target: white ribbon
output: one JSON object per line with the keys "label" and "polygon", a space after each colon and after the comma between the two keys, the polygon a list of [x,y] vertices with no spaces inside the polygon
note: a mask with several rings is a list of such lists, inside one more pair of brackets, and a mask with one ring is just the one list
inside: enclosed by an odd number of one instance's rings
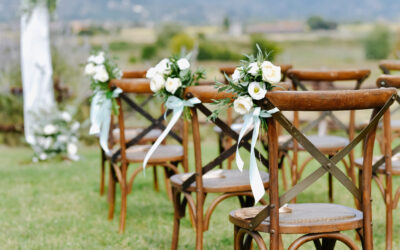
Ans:
{"label": "white ribbon", "polygon": [[254,126],[252,136],[250,155],[250,162],[249,175],[250,183],[253,195],[256,203],[262,198],[265,193],[264,185],[263,184],[262,179],[258,170],[257,163],[254,150],[257,140],[259,133],[260,122],[260,117],[265,118],[271,117],[272,114],[280,110],[276,108],[269,110],[263,110],[262,111],[260,107],[256,107],[252,113],[247,114],[243,117],[244,121],[239,135],[236,153],[236,163],[240,171],[244,170],[243,169],[244,163],[240,155],[239,150],[239,144],[245,134],[253,124]]}
{"label": "white ribbon", "polygon": [[151,156],[160,144],[165,138],[176,123],[181,115],[184,109],[184,107],[192,107],[196,104],[201,103],[199,99],[195,97],[188,100],[183,100],[175,96],[170,96],[167,100],[165,104],[167,110],[169,109],[173,110],[173,115],[169,123],[165,129],[148,151],[144,159],[143,163],[143,167],[145,170],[148,160],[149,160]]}
{"label": "white ribbon", "polygon": [[[100,145],[107,155],[111,152],[108,147],[108,140],[111,118],[112,100],[106,97],[106,91],[97,90],[92,98],[90,114],[91,127],[90,128],[89,134],[99,135],[100,139]],[[119,96],[119,94],[123,92],[121,88],[115,88],[112,93],[112,98],[115,98]]]}

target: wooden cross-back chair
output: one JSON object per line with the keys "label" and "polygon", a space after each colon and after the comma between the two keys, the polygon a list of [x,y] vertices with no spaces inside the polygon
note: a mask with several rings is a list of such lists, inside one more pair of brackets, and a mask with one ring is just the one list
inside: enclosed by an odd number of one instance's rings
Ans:
{"label": "wooden cross-back chair", "polygon": [[[356,90],[359,89],[364,80],[369,76],[371,70],[306,70],[290,69],[287,74],[292,81],[293,89],[297,91],[311,91],[306,86],[305,82],[311,82],[317,85],[317,88],[324,88],[324,84],[343,81],[349,81],[356,82],[352,89]],[[306,133],[317,127],[319,123],[329,117],[335,125],[347,133],[348,137],[327,134],[317,135],[309,135],[308,138],[316,147],[327,155],[331,156],[341,149],[353,138],[355,130],[355,110],[349,111],[349,126],[346,125],[329,110],[323,112],[314,120],[306,126],[302,128],[301,132]],[[283,135],[280,138],[280,144],[279,148],[280,154],[280,167],[284,168],[283,163],[285,158],[288,160],[291,174],[291,184],[295,185],[300,178],[305,168],[314,158],[308,157],[300,166],[298,153],[305,149],[300,145],[291,136]],[[347,173],[355,182],[354,169],[354,156],[352,151],[349,155],[349,162],[346,162],[343,158],[342,163],[345,165]],[[333,188],[332,175],[328,174],[329,200],[333,202]],[[293,122],[296,127],[299,127],[299,111],[293,111]],[[286,177],[283,185],[286,191],[287,188]],[[289,152],[293,153],[290,158]],[[352,86],[347,86],[348,90]]]}
{"label": "wooden cross-back chair", "polygon": [[[372,110],[371,119],[368,125],[345,147],[331,157],[327,157],[325,153],[320,150],[280,112],[273,114],[271,118],[267,120],[268,130],[268,154],[270,179],[269,198],[270,202],[269,206],[238,209],[230,213],[230,220],[234,225],[235,249],[250,249],[253,238],[260,249],[268,249],[259,232],[269,233],[270,238],[269,249],[273,250],[282,249],[281,234],[303,234],[286,249],[294,250],[306,243],[312,241],[317,249],[333,249],[336,241],[340,241],[352,249],[358,249],[357,244],[348,236],[341,234],[341,231],[356,230],[361,240],[363,248],[368,250],[373,249],[371,200],[372,162],[375,134],[377,125],[381,117],[385,114],[389,114],[389,107],[397,97],[395,89],[373,89],[367,90],[287,92],[281,91],[266,94],[266,98],[259,103],[263,109],[268,110],[276,107],[281,111],[303,111],[362,110],[368,109]],[[305,150],[317,160],[320,167],[314,171],[284,194],[279,196],[278,172],[279,148],[277,129],[278,123],[303,146]],[[328,203],[304,203],[290,204],[279,212],[281,206],[290,201],[327,173],[331,173],[359,202],[360,210],[338,204]],[[364,156],[359,186],[358,187],[335,165],[355,148],[363,139]]]}
{"label": "wooden cross-back chair", "polygon": [[[211,103],[215,100],[226,98],[233,98],[232,94],[224,93],[220,93],[212,86],[196,86],[192,87],[188,87],[185,92],[185,98],[189,99],[193,97],[200,99],[201,103],[194,106],[191,110],[192,118],[191,118],[195,158],[195,169],[194,173],[173,175],[170,179],[173,191],[174,215],[174,228],[172,236],[172,244],[171,249],[177,249],[178,245],[180,221],[185,215],[186,206],[188,206],[196,232],[196,249],[203,249],[203,233],[208,230],[211,216],[217,205],[224,200],[230,197],[238,197],[240,202],[241,207],[246,207],[253,206],[254,200],[251,190],[248,170],[243,170],[243,174],[238,170],[224,169],[214,173],[219,173],[219,176],[206,176],[212,169],[218,166],[236,152],[237,142],[206,164],[203,164],[202,157],[202,148],[200,137],[199,119],[198,114],[199,112],[208,117],[212,113],[204,104]],[[237,141],[239,136],[238,133],[231,129],[229,125],[218,118],[212,122],[222,130],[228,136]],[[251,147],[249,140],[251,139],[252,131],[249,131],[238,146],[250,151]],[[204,206],[206,197],[208,193],[216,193],[220,195],[211,202],[211,204],[205,212]],[[261,177],[265,188],[268,188],[269,182],[269,178],[267,173],[260,171]],[[255,149],[256,158],[267,168],[267,160]],[[266,203],[262,199],[261,203]],[[195,193],[196,198],[192,197]]]}
{"label": "wooden cross-back chair", "polygon": [[[225,135],[220,128],[216,126],[214,130],[218,135],[218,139],[219,153],[220,153],[231,146],[232,144],[232,138],[228,136]],[[238,123],[239,116],[234,117],[232,108],[228,108],[227,111],[226,123],[236,132],[239,133],[242,125],[241,123]],[[234,72],[236,68],[237,67],[221,67],[219,72],[223,75],[225,83],[227,81],[225,78],[225,74],[230,77]],[[282,78],[281,80],[283,83],[286,79],[286,77],[288,70],[292,68],[292,65],[288,64],[278,64],[276,65],[281,67]],[[232,168],[232,163],[233,157],[230,157],[227,162],[227,168],[230,169]],[[222,169],[222,164],[221,167]]]}
{"label": "wooden cross-back chair", "polygon": [[[112,116],[109,137],[109,147],[111,148],[115,145],[119,143],[119,139],[120,137],[118,123],[114,124],[114,119]],[[100,195],[104,195],[105,185],[105,171],[107,158],[103,149],[100,146],[101,154],[101,161],[100,184]],[[137,70],[135,71],[124,71],[123,74],[122,79],[145,79],[147,70]],[[162,132],[161,130],[157,128],[152,130],[141,139],[137,144],[142,144],[154,142]],[[127,140],[130,140],[136,136],[143,131],[143,128],[137,127],[125,127],[125,136]],[[143,108],[149,103],[153,96],[149,95],[143,102],[138,105]],[[156,172],[153,172],[154,178],[154,186],[157,191],[158,189],[158,184]]]}
{"label": "wooden cross-back chair", "polygon": [[[373,178],[376,182],[381,193],[386,207],[386,249],[393,249],[393,210],[397,208],[400,198],[400,186],[394,188],[392,180],[393,176],[400,176],[400,159],[398,154],[400,153],[400,145],[397,143],[395,147],[392,148],[392,135],[394,135],[394,139],[397,139],[399,134],[399,127],[400,121],[391,119],[390,115],[399,110],[394,109],[391,113],[385,114],[383,123],[378,126],[382,130],[383,143],[381,151],[382,151],[382,155],[374,157],[372,169],[373,173]],[[383,87],[385,88],[392,87],[400,89],[400,76],[382,75],[377,79],[376,83],[377,87]],[[355,160],[355,166],[360,167],[362,166],[362,158]],[[396,100],[397,104],[400,104],[400,98],[396,95]]]}
{"label": "wooden cross-back chair", "polygon": [[382,60],[381,62],[380,60],[379,66],[383,73],[386,74],[390,74],[394,72],[392,71],[400,71],[400,60]]}
{"label": "wooden cross-back chair", "polygon": [[[119,106],[118,124],[119,130],[119,148],[113,150],[111,155],[108,156],[111,163],[109,179],[109,219],[113,219],[115,200],[116,182],[119,182],[121,191],[121,202],[120,225],[119,229],[122,233],[125,228],[127,201],[127,194],[131,191],[135,178],[143,169],[143,163],[145,156],[151,145],[137,145],[142,139],[154,129],[165,130],[163,123],[164,119],[164,113],[158,117],[154,117],[143,109],[142,107],[133,100],[129,98],[127,94],[131,93],[140,94],[152,94],[148,79],[123,79],[121,80],[112,80],[110,84],[111,88],[120,87],[123,91],[116,100]],[[166,178],[167,193],[172,199],[172,192],[168,180],[169,177],[178,173],[178,164],[182,163],[184,171],[187,171],[187,144],[186,140],[187,134],[187,127],[184,122],[182,137],[173,132],[169,132],[169,137],[175,139],[180,145],[169,145],[161,144],[149,159],[147,167],[154,167],[158,166],[163,167]],[[142,129],[140,133],[128,140],[125,134],[124,110],[122,105],[122,101],[146,119],[152,124],[147,127]],[[138,167],[133,172],[128,180],[128,165],[137,163]],[[171,114],[172,110],[167,110],[166,115]]]}

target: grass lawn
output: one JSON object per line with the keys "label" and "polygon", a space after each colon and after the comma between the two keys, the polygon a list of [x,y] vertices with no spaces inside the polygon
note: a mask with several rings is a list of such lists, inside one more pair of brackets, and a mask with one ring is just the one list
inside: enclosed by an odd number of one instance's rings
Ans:
{"label": "grass lawn", "polygon": [[[8,148],[0,146],[0,219],[0,249],[169,249],[171,237],[173,209],[167,197],[163,183],[160,193],[152,189],[152,173],[148,170],[146,176],[140,175],[135,183],[133,191],[128,200],[127,226],[125,234],[117,234],[119,213],[117,212],[114,221],[108,221],[106,197],[100,197],[98,192],[99,176],[99,150],[95,147],[83,147],[81,151],[82,159],[78,162],[51,162],[34,164],[30,163],[31,151],[27,148]],[[205,249],[232,249],[233,235],[233,226],[228,220],[228,212],[240,205],[236,199],[231,199],[222,203],[213,215],[209,231],[205,233]],[[385,209],[377,187],[373,185],[374,209],[374,233],[375,249],[384,249],[385,221]],[[327,202],[326,178],[325,177],[298,198],[298,202]],[[195,235],[188,219],[184,219],[181,226],[180,249],[195,249]],[[336,182],[334,187],[335,201],[352,207],[353,201],[349,193]],[[400,249],[400,211],[398,208],[395,213],[394,249]],[[210,141],[204,156],[206,161],[216,154],[216,146]],[[284,236],[285,246],[297,236]],[[342,245],[338,244],[338,249],[347,249]],[[302,249],[312,249],[310,245]],[[399,179],[395,179],[395,183],[399,184]],[[308,169],[316,168],[315,164]]]}

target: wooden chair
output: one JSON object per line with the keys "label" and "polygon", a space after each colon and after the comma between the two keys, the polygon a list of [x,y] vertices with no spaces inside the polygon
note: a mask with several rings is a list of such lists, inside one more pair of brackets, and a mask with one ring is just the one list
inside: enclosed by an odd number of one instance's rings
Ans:
{"label": "wooden chair", "polygon": [[[316,249],[333,249],[336,241],[340,241],[352,249],[359,249],[354,241],[349,237],[339,232],[349,230],[356,230],[362,242],[363,249],[373,249],[372,227],[371,194],[372,162],[375,134],[378,121],[384,114],[388,114],[389,107],[397,97],[395,89],[375,89],[371,90],[323,91],[306,92],[282,91],[267,93],[266,98],[260,103],[265,111],[276,107],[281,111],[321,111],[344,110],[373,109],[370,122],[350,143],[336,154],[329,158],[321,151],[280,112],[275,113],[268,121],[269,167],[270,180],[269,197],[270,203],[267,207],[245,208],[230,212],[230,220],[234,225],[235,249],[250,249],[253,238],[260,249],[268,249],[259,232],[264,232],[270,235],[269,249],[276,250],[283,247],[281,240],[281,234],[303,234],[286,249],[293,250],[312,240]],[[277,122],[292,136],[318,161],[321,166],[289,190],[279,197],[278,171],[279,147],[277,129]],[[279,208],[290,201],[314,183],[326,173],[330,173],[359,201],[360,210],[332,203],[304,203],[290,204],[284,208]],[[364,156],[359,188],[335,165],[344,157],[364,139],[363,150]]]}
{"label": "wooden chair", "polygon": [[381,62],[380,60],[379,66],[380,68],[384,74],[390,74],[394,71],[400,71],[400,60],[382,60]]}
{"label": "wooden chair", "polygon": [[[112,117],[111,121],[109,137],[109,147],[111,148],[115,145],[119,143],[119,139],[120,137],[118,124],[114,124],[114,120]],[[100,193],[101,197],[104,193],[105,187],[105,171],[107,158],[103,149],[100,147],[101,156],[100,189]],[[138,144],[147,144],[155,141],[159,136],[163,132],[159,129],[153,129],[140,140]],[[122,79],[145,79],[147,70],[138,70],[136,71],[124,71],[123,74]],[[143,128],[136,127],[134,128],[125,128],[125,136],[128,141],[132,139],[136,136],[143,131]],[[153,96],[151,95],[143,101],[139,106],[143,108],[149,103]],[[157,191],[158,189],[158,185],[157,176],[154,168],[153,177],[154,175],[154,186]]]}
{"label": "wooden chair", "polygon": [[[161,130],[166,129],[163,124],[164,114],[162,114],[158,117],[154,118],[134,101],[126,95],[130,93],[139,94],[152,94],[148,79],[130,79],[114,80],[110,81],[110,88],[120,87],[123,91],[117,99],[119,107],[118,123],[119,131],[119,142],[120,148],[112,150],[112,154],[107,156],[111,163],[109,179],[109,187],[108,191],[109,199],[109,219],[113,218],[115,203],[116,182],[120,182],[121,196],[120,232],[124,231],[125,227],[127,204],[127,194],[131,191],[135,178],[143,169],[142,163],[147,152],[151,145],[137,145],[142,139],[154,129],[157,128]],[[174,174],[178,174],[178,164],[182,163],[185,173],[187,170],[187,160],[186,156],[187,148],[187,144],[186,139],[187,135],[187,127],[184,123],[183,130],[183,138],[171,131],[168,135],[183,145],[160,145],[148,161],[147,167],[153,167],[160,166],[164,168],[166,178],[167,192],[172,199],[172,192],[167,179]],[[122,106],[122,100],[133,109],[151,122],[151,125],[145,128],[133,138],[128,141],[125,133],[124,110]],[[137,167],[129,178],[127,173],[129,164],[134,164],[139,163]],[[171,110],[168,110],[165,115],[170,115]]]}
{"label": "wooden chair", "polygon": [[[312,82],[317,89],[324,89],[324,84],[343,81],[350,81],[355,82],[354,90],[359,89],[364,80],[369,76],[371,70],[304,70],[290,69],[287,74],[291,80],[293,85],[293,89],[299,91],[309,91],[304,82]],[[354,137],[355,129],[355,110],[350,110],[349,125],[347,126],[330,111],[323,111],[314,121],[310,122],[307,126],[302,128],[301,132],[306,133],[317,127],[320,122],[325,120],[329,117],[336,126],[347,132],[348,138],[340,136],[326,134],[310,135],[307,138],[321,151],[328,156],[332,156],[337,152],[345,147],[349,141]],[[314,158],[308,157],[300,166],[299,161],[298,153],[305,149],[295,141],[292,137],[283,135],[279,138],[280,144],[279,148],[280,154],[280,166],[284,168],[283,164],[284,158],[288,159],[291,175],[292,186],[295,185],[300,178],[305,168]],[[346,168],[347,173],[353,181],[356,181],[354,174],[354,154],[350,151],[348,164],[344,159],[342,161]],[[328,174],[329,200],[333,203],[333,188],[332,175]],[[298,129],[299,125],[299,112],[294,110],[294,124]],[[285,191],[288,184],[284,183]],[[290,158],[289,152],[293,153]]]}
{"label": "wooden chair", "polygon": [[[397,154],[400,152],[400,145],[398,145],[392,149],[392,142],[391,138],[394,131],[394,138],[398,138],[400,127],[397,125],[400,124],[400,120],[391,120],[390,117],[391,113],[398,110],[395,109],[390,113],[385,114],[383,121],[384,122],[378,126],[383,130],[383,139],[382,156],[374,156],[372,169],[373,173],[373,178],[376,182],[381,193],[386,207],[386,249],[393,249],[393,210],[397,208],[400,197],[400,185],[393,193],[392,176],[400,176],[400,159]],[[398,89],[400,88],[400,76],[382,75],[377,79],[376,83],[378,87],[394,87]],[[355,160],[355,166],[362,168],[362,158]],[[396,102],[400,105],[400,98],[396,95]]]}
{"label": "wooden chair", "polygon": [[[217,125],[215,128],[214,126],[214,130],[218,135],[218,141],[219,153],[220,153],[231,146],[232,144],[232,138],[228,136],[227,137]],[[232,108],[228,108],[227,111],[226,123],[237,133],[239,133],[242,125],[241,123],[237,123],[240,117],[241,116],[233,117],[233,112]],[[222,67],[220,68],[220,72],[224,77],[224,81],[226,81],[225,76],[225,74],[230,77],[234,72],[236,68],[237,67]],[[288,70],[292,68],[292,65],[288,64],[279,64],[277,65],[281,67],[282,78],[282,82],[286,81],[286,77]],[[232,166],[233,157],[230,157],[227,162],[227,168],[231,170]],[[222,164],[221,167],[222,169]]]}
{"label": "wooden chair", "polygon": [[[206,176],[210,171],[236,152],[237,143],[224,151],[216,158],[204,165],[202,159],[202,148],[200,138],[200,133],[198,111],[208,117],[212,112],[203,104],[211,103],[215,100],[225,98],[230,98],[234,95],[226,93],[221,94],[212,86],[195,86],[193,87],[188,87],[185,92],[185,96],[188,100],[193,97],[200,99],[202,103],[195,105],[191,110],[192,117],[191,122],[192,124],[195,166],[195,173],[173,175],[170,179],[173,191],[174,217],[174,225],[171,249],[177,249],[178,245],[179,235],[180,219],[185,216],[185,207],[188,206],[196,232],[196,249],[203,249],[203,233],[208,230],[211,216],[217,205],[224,200],[230,197],[238,197],[240,202],[241,207],[246,207],[253,206],[254,200],[249,181],[249,174],[247,170],[243,170],[243,174],[238,170],[220,170],[219,175],[213,177],[212,175],[219,172],[212,172],[211,176]],[[212,122],[234,140],[238,141],[238,134],[219,118]],[[239,146],[244,148],[249,152],[251,147],[248,140],[251,139],[252,133],[250,130],[244,137]],[[211,202],[211,204],[206,211],[204,207],[206,196],[210,193],[221,194]],[[265,188],[269,187],[269,178],[267,173],[260,171],[261,177]],[[267,161],[256,148],[255,152],[256,158],[266,166]],[[194,193],[196,198],[192,197]],[[263,200],[260,201],[265,204]]]}

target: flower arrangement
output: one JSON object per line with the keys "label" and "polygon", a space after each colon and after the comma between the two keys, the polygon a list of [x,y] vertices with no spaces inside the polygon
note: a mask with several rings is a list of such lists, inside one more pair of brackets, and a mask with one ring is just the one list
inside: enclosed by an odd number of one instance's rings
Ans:
{"label": "flower arrangement", "polygon": [[246,59],[241,61],[240,66],[235,69],[233,74],[229,77],[225,74],[228,84],[217,82],[216,87],[220,91],[224,91],[237,94],[237,97],[232,104],[230,99],[215,100],[214,102],[218,107],[213,113],[210,118],[214,119],[218,117],[221,111],[228,107],[233,107],[236,113],[241,115],[245,115],[249,113],[257,107],[257,102],[265,97],[266,93],[274,87],[277,86],[275,84],[280,82],[281,78],[281,70],[279,66],[275,66],[271,62],[266,60],[268,57],[268,53],[263,53],[257,44],[258,52],[257,56],[251,55],[246,55]]}
{"label": "flower arrangement", "polygon": [[122,72],[118,67],[115,61],[108,56],[105,52],[101,51],[90,55],[84,70],[86,75],[90,77],[93,94],[91,101],[91,110],[90,117],[91,125],[89,133],[90,134],[100,135],[100,145],[106,153],[109,153],[108,144],[108,136],[110,124],[111,114],[118,115],[119,107],[116,101],[116,99],[122,91],[120,88],[110,89],[109,83],[111,79],[120,79],[122,76]]}
{"label": "flower arrangement", "polygon": [[109,88],[109,83],[110,79],[120,79],[122,76],[122,71],[118,67],[115,61],[111,58],[104,52],[100,51],[89,56],[88,61],[85,67],[85,74],[89,76],[91,81],[91,88],[95,95],[99,92],[103,92],[104,96],[112,101],[112,109],[114,114],[118,114],[118,105],[115,100],[115,97],[113,97],[113,90]]}
{"label": "flower arrangement", "polygon": [[162,59],[156,66],[150,68],[147,72],[146,76],[150,81],[150,89],[154,92],[156,96],[160,96],[165,103],[172,96],[179,97],[177,98],[183,99],[184,89],[189,86],[197,85],[198,81],[199,80],[204,78],[204,70],[197,70],[196,72],[192,73],[189,60],[190,58],[190,54],[186,56],[181,58],[174,56],[167,58]]}
{"label": "flower arrangement", "polygon": [[154,143],[145,156],[143,164],[143,168],[145,168],[150,157],[161,143],[178,120],[182,113],[184,112],[184,117],[190,120],[190,113],[188,107],[192,107],[201,101],[195,97],[188,100],[184,100],[184,91],[186,87],[196,85],[198,84],[198,80],[204,78],[204,70],[198,70],[192,74],[190,67],[190,54],[181,58],[174,56],[161,60],[156,66],[152,67],[147,71],[146,76],[150,81],[150,89],[155,93],[154,96],[160,96],[165,103],[165,107],[173,111],[173,115],[169,123],[166,128],[160,136]]}
{"label": "flower arrangement", "polygon": [[246,132],[253,128],[252,141],[250,151],[250,166],[249,171],[250,183],[256,203],[261,199],[265,192],[261,177],[257,165],[254,148],[258,138],[260,126],[267,129],[266,119],[274,113],[280,111],[276,108],[271,110],[262,110],[257,103],[264,98],[267,92],[273,88],[281,79],[281,70],[279,66],[275,66],[268,59],[268,53],[263,53],[257,44],[258,52],[256,56],[252,55],[241,61],[240,66],[236,68],[231,77],[225,76],[228,82],[227,84],[221,83],[215,84],[219,91],[224,91],[236,94],[237,96],[233,102],[230,98],[213,101],[218,106],[209,117],[216,120],[222,110],[228,107],[233,107],[237,114],[244,115],[242,127],[238,139],[236,154],[236,164],[242,172],[244,164],[239,152],[239,144]]}
{"label": "flower arrangement", "polygon": [[[60,155],[63,159],[78,160],[79,156],[77,155],[78,149],[77,142],[78,144],[78,131],[80,127],[79,122],[73,121],[71,114],[66,111],[61,111],[53,110],[48,112],[40,111],[40,118],[36,120],[39,122],[35,125],[34,130],[35,143],[32,145],[34,152],[33,160],[34,162],[47,160]],[[37,113],[36,116],[39,116]]]}

